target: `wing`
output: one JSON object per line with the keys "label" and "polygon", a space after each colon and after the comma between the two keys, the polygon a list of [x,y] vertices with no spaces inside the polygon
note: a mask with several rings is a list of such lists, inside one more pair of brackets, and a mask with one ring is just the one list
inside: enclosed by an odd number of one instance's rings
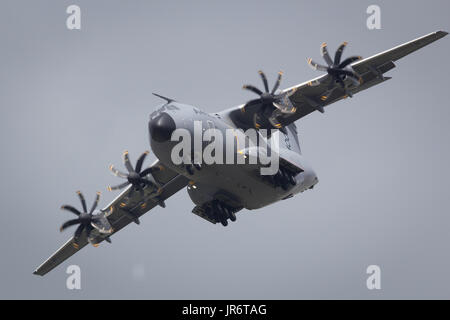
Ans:
{"label": "wing", "polygon": [[[442,31],[438,31],[406,43],[368,58],[350,64],[350,66],[362,79],[362,83],[358,86],[349,86],[353,82],[349,79],[344,80],[346,87],[348,87],[347,92],[339,84],[335,83],[330,86],[330,82],[327,74],[287,89],[282,92],[291,92],[289,97],[296,110],[294,114],[286,114],[277,119],[284,127],[315,111],[323,112],[325,107],[342,99],[347,98],[348,94],[352,95],[376,85],[391,79],[390,77],[385,77],[384,74],[395,67],[394,61],[395,61],[409,54],[446,36],[449,33]],[[245,126],[253,117],[251,109],[242,110],[242,106],[227,111],[231,120],[240,126]],[[253,110],[259,110],[255,106]],[[328,92],[332,93],[325,95]]]}
{"label": "wing", "polygon": [[[363,80],[361,85],[351,90],[352,95],[391,79],[390,77],[384,77],[384,74],[395,67],[394,61],[395,61],[413,52],[442,38],[448,34],[448,32],[438,31],[419,38],[373,56],[353,63],[351,67]],[[333,93],[325,102],[321,98],[328,89],[328,84],[320,82],[328,75],[325,75],[320,77],[296,86],[285,90],[285,91],[296,90],[290,97],[291,101],[297,109],[296,113],[286,118],[283,122],[285,125],[303,117],[317,110],[322,112],[324,107],[347,97],[345,92],[339,84],[334,84]],[[346,85],[350,85],[350,80],[346,79]],[[319,82],[320,84],[316,86],[313,85]]]}
{"label": "wing", "polygon": [[[103,235],[94,230],[94,243],[99,243],[105,240],[107,236],[114,234],[132,222],[139,223],[139,217],[158,205],[165,207],[164,201],[184,187],[188,184],[188,179],[164,167],[163,170],[152,173],[155,180],[160,186],[160,193],[156,197],[148,191],[143,194],[134,191],[130,198],[128,197],[130,186],[126,189],[107,206],[103,210],[108,212],[107,217],[113,229],[113,233],[108,235]],[[34,271],[34,274],[42,276],[49,272],[88,244],[87,236],[84,232],[79,240],[77,250],[73,245],[73,237],[70,239],[48,259]],[[161,166],[158,161],[151,166]]]}

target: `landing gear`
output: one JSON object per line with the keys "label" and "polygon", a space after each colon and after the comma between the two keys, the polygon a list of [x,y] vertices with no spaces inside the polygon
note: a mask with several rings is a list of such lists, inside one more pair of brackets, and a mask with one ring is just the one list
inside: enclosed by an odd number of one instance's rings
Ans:
{"label": "landing gear", "polygon": [[229,217],[232,222],[235,222],[236,220],[236,216],[234,212],[233,211],[229,211]]}
{"label": "landing gear", "polygon": [[289,189],[289,185],[295,186],[296,185],[295,174],[286,169],[280,168],[276,174],[272,176],[269,177],[269,181],[276,187],[280,187],[284,190],[288,190]]}
{"label": "landing gear", "polygon": [[236,221],[235,209],[230,207],[227,205],[217,200],[214,200],[211,204],[211,206],[208,211],[208,216],[213,220],[217,222],[220,222],[223,226],[227,226],[228,224],[228,219],[233,222]]}
{"label": "landing gear", "polygon": [[218,221],[220,221],[223,226],[227,226],[228,225],[228,221],[227,221],[229,216],[228,213],[228,209],[224,206],[218,201],[216,201],[215,203],[214,201],[213,207],[216,213]]}

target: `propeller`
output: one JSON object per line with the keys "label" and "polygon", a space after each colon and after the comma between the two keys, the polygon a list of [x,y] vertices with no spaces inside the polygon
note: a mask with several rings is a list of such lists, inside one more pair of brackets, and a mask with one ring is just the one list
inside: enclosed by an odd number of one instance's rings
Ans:
{"label": "propeller", "polygon": [[261,111],[254,114],[253,122],[255,129],[264,128],[281,128],[281,125],[277,119],[277,117],[283,114],[292,114],[296,112],[296,109],[288,97],[296,91],[292,90],[287,92],[276,94],[277,91],[280,85],[283,73],[281,71],[278,73],[278,77],[271,91],[269,91],[269,87],[266,75],[262,71],[258,71],[263,83],[265,91],[264,92],[252,85],[244,85],[243,89],[251,91],[259,96],[259,98],[249,101],[242,107],[242,111],[245,112],[246,108],[255,105],[262,105]]}
{"label": "propeller", "polygon": [[[343,42],[336,51],[335,56],[333,61],[327,49],[327,43],[322,43],[320,52],[322,56],[327,64],[327,66],[315,62],[310,58],[307,59],[308,64],[315,70],[323,71],[327,72],[331,79],[326,92],[321,98],[322,101],[325,101],[331,94],[335,88],[334,85],[335,82],[339,84],[345,91],[348,96],[352,97],[352,93],[348,90],[344,81],[347,78],[351,80],[355,86],[359,86],[363,82],[362,78],[349,68],[347,67],[352,63],[362,58],[359,56],[352,56],[346,59],[341,62],[342,55],[344,50],[348,43],[347,42]],[[328,79],[324,80],[327,81]]]}
{"label": "propeller", "polygon": [[[97,192],[95,200],[90,210],[87,211],[86,201],[83,195],[80,191],[77,191],[78,196],[82,205],[82,212],[74,207],[69,205],[62,205],[60,209],[68,211],[76,215],[78,217],[75,219],[69,220],[64,223],[60,228],[61,232],[73,225],[79,225],[75,231],[74,236],[73,246],[78,249],[78,242],[84,229],[89,241],[91,241],[90,236],[91,231],[95,228],[100,232],[104,234],[110,234],[113,230],[107,219],[102,211],[98,210],[96,211],[100,198],[100,192]],[[106,242],[111,242],[110,237],[106,237]]]}
{"label": "propeller", "polygon": [[124,179],[128,179],[124,183],[114,186],[107,187],[109,191],[115,190],[119,190],[124,188],[131,184],[134,187],[130,189],[129,197],[136,190],[143,194],[143,189],[145,186],[149,186],[157,188],[154,183],[145,178],[149,174],[162,170],[161,166],[150,167],[141,171],[143,163],[145,159],[149,152],[147,151],[142,154],[138,159],[134,168],[131,163],[129,158],[128,151],[123,152],[123,161],[128,173],[124,173],[118,170],[112,165],[109,168],[113,174]]}

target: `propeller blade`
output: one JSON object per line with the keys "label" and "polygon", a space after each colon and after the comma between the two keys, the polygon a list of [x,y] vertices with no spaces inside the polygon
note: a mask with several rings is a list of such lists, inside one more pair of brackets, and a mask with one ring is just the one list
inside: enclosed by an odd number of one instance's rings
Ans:
{"label": "propeller blade", "polygon": [[288,107],[283,104],[275,102],[273,102],[273,106],[278,109],[283,113],[289,113]]}
{"label": "propeller blade", "polygon": [[330,79],[327,89],[329,90],[334,89],[335,79],[334,77],[329,77]]}
{"label": "propeller blade", "polygon": [[279,88],[283,74],[283,72],[281,71],[278,72],[278,77],[276,82],[271,92],[272,95],[275,94],[276,90]]}
{"label": "propeller blade", "polygon": [[284,93],[289,97],[293,95],[298,89],[298,87],[294,87],[296,88],[293,88],[287,92]]}
{"label": "propeller blade", "polygon": [[334,62],[334,66],[338,66],[340,63],[342,55],[343,52],[348,43],[347,42],[343,42],[339,47],[336,52],[335,55]]}
{"label": "propeller blade", "polygon": [[107,189],[110,191],[115,190],[119,190],[124,188],[130,184],[128,181],[126,182],[125,182],[121,184],[114,186],[109,186]]}
{"label": "propeller blade", "polygon": [[356,74],[350,71],[346,70],[344,70],[340,71],[341,74],[345,74],[348,78],[353,81],[355,85],[360,85],[362,82],[362,78],[357,76]]}
{"label": "propeller blade", "polygon": [[261,99],[256,99],[248,101],[245,105],[241,107],[241,112],[244,112],[248,111],[249,108],[256,105],[261,105]]}
{"label": "propeller blade", "polygon": [[157,188],[154,184],[154,183],[150,181],[145,179],[141,179],[141,181],[140,179],[141,183],[147,185],[147,186]]}
{"label": "propeller blade", "polygon": [[308,58],[307,61],[311,68],[315,70],[323,71],[327,71],[328,69],[329,68],[325,66],[315,62],[310,58]]}
{"label": "propeller blade", "polygon": [[321,54],[324,59],[328,65],[328,66],[332,66],[333,64],[333,62],[330,56],[327,48],[327,44],[325,42],[321,45],[320,52]]}
{"label": "propeller blade", "polygon": [[[332,77],[329,78],[331,79],[327,87],[327,90],[320,98],[321,101],[325,101],[329,99],[329,98],[332,94],[336,88],[335,85],[335,79]],[[323,107],[321,106],[319,110],[319,111],[323,113]]]}
{"label": "propeller blade", "polygon": [[322,79],[311,81],[309,82],[308,85],[314,87],[312,86],[317,86],[324,82],[326,82],[324,81],[328,78],[324,78]]}
{"label": "propeller blade", "polygon": [[338,67],[340,68],[344,68],[350,64],[358,60],[362,59],[362,57],[358,56],[353,56],[351,57],[350,57],[346,59],[342,62],[340,63]]}
{"label": "propeller blade", "polygon": [[74,234],[74,242],[77,243],[85,227],[83,224],[80,224],[76,230]]}
{"label": "propeller blade", "polygon": [[96,198],[93,204],[89,213],[90,214],[92,214],[97,207],[100,199],[100,194],[102,193],[98,192],[96,194]]}
{"label": "propeller blade", "polygon": [[132,166],[129,158],[128,151],[125,151],[123,154],[123,158],[124,164],[129,173],[130,173],[134,172],[134,170]]}
{"label": "propeller blade", "polygon": [[258,72],[262,79],[264,86],[266,94],[267,93],[269,92],[269,88],[267,78],[265,74],[264,75],[263,71],[259,70]]}
{"label": "propeller blade", "polygon": [[91,223],[85,225],[86,236],[89,238],[90,238],[91,231],[95,229],[94,228],[91,224]]}
{"label": "propeller blade", "polygon": [[111,170],[114,175],[122,178],[127,178],[128,176],[127,174],[122,172],[118,170],[112,165],[110,165],[109,169]]}
{"label": "propeller blade", "polygon": [[65,205],[61,206],[62,211],[63,210],[66,210],[71,212],[78,216],[82,213],[77,209],[72,206],[68,205]]}
{"label": "propeller blade", "polygon": [[296,110],[292,104],[288,96],[288,94],[281,94],[273,103],[273,105],[283,113],[287,113],[290,114],[295,112]]}
{"label": "propeller blade", "polygon": [[251,85],[244,85],[243,88],[244,89],[254,92],[256,94],[261,96],[264,93],[261,90]]}
{"label": "propeller blade", "polygon": [[135,171],[138,173],[141,171],[142,165],[146,157],[149,153],[149,151],[145,151],[139,158],[136,163]]}
{"label": "propeller blade", "polygon": [[87,213],[85,212],[87,212],[87,208],[85,199],[82,193],[80,192],[82,191],[78,191],[75,193],[77,193],[79,197],[82,204],[83,212]]}
{"label": "propeller blade", "polygon": [[154,172],[156,172],[161,171],[161,167],[157,166],[153,167],[150,167],[142,171],[140,174],[141,177],[145,177],[145,176]]}
{"label": "propeller blade", "polygon": [[60,228],[61,233],[63,231],[69,227],[80,223],[80,220],[78,219],[67,220]]}
{"label": "propeller blade", "polygon": [[337,81],[341,86],[343,89],[347,89],[346,88],[344,81],[339,77],[337,77]]}
{"label": "propeller blade", "polygon": [[105,240],[106,241],[109,243],[112,243],[111,239],[109,238],[111,237],[106,237]]}

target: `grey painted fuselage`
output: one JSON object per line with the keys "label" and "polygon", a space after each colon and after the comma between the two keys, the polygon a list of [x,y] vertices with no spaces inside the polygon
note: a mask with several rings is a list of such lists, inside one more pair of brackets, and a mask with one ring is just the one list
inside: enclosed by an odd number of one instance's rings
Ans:
{"label": "grey painted fuselage", "polygon": [[[201,170],[190,171],[184,164],[177,165],[173,163],[171,156],[172,148],[179,142],[170,140],[164,141],[156,141],[152,136],[152,127],[155,121],[164,114],[173,119],[176,129],[184,128],[194,137],[194,121],[201,121],[203,131],[213,128],[222,132],[225,138],[227,129],[239,129],[228,116],[227,110],[216,114],[208,114],[195,107],[171,101],[161,106],[151,114],[149,123],[151,148],[160,161],[167,167],[191,180],[188,190],[190,197],[197,206],[217,199],[227,202],[230,206],[251,209],[257,209],[287,198],[311,188],[318,182],[317,176],[301,154],[295,124],[288,126],[284,133],[279,131],[279,135],[273,135],[268,139],[275,139],[279,136],[279,149],[280,167],[287,163],[302,170],[294,175],[296,183],[286,188],[277,187],[268,182],[266,178],[259,174],[259,166],[247,164],[219,164],[201,165]],[[235,141],[225,141],[224,146]],[[203,143],[203,150],[208,143]]]}

